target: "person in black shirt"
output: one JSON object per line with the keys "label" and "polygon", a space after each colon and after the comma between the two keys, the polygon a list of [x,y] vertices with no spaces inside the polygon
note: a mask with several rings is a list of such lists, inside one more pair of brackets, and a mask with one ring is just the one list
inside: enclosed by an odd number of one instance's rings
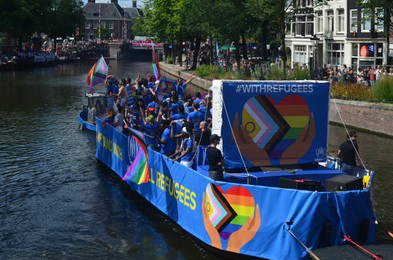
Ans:
{"label": "person in black shirt", "polygon": [[222,154],[220,150],[216,148],[220,141],[220,137],[216,134],[214,134],[210,136],[210,145],[207,147],[206,152],[206,156],[208,161],[209,169],[209,177],[215,180],[223,180],[223,170],[224,160]]}
{"label": "person in black shirt", "polygon": [[210,144],[210,140],[211,132],[206,121],[202,121],[199,126],[200,126],[201,131],[195,133],[195,144],[198,145],[202,145],[206,146]]}
{"label": "person in black shirt", "polygon": [[356,175],[356,156],[359,152],[359,150],[357,142],[357,136],[356,131],[350,131],[349,134],[348,139],[346,142],[342,143],[337,153],[339,157],[341,160],[341,171],[346,172],[351,175]]}

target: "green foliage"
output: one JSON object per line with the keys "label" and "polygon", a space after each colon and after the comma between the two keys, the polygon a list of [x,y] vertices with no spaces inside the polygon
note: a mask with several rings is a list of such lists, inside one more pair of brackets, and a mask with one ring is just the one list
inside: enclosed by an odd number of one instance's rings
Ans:
{"label": "green foliage", "polygon": [[374,94],[371,88],[362,84],[333,84],[331,88],[331,93],[333,98],[343,99],[362,100],[375,100]]}
{"label": "green foliage", "polygon": [[385,77],[381,77],[374,86],[373,89],[375,97],[378,101],[389,102],[393,102],[393,77],[389,76],[383,76]]}
{"label": "green foliage", "polygon": [[173,64],[173,57],[167,57],[166,62],[169,64]]}
{"label": "green foliage", "polygon": [[[104,40],[110,39],[111,33],[111,31],[110,30],[105,28],[101,28],[100,31],[100,35],[101,39],[106,39]],[[97,29],[97,33],[98,35],[98,30],[100,29]]]}
{"label": "green foliage", "polygon": [[36,0],[32,1],[20,0],[16,0],[10,1],[0,0],[0,31],[5,31],[22,40],[27,40],[35,33],[39,34],[42,32],[50,35],[50,37],[65,36],[75,33],[75,27],[77,26],[82,27],[84,23],[84,15],[82,10],[83,2],[79,0]]}
{"label": "green foliage", "polygon": [[210,65],[202,65],[195,70],[195,74],[199,77],[212,80],[215,79],[243,79],[241,73],[235,73],[231,72],[219,67]]}
{"label": "green foliage", "polygon": [[281,68],[277,65],[273,65],[266,69],[266,74],[265,78],[268,80],[282,80],[286,78],[286,76]]}
{"label": "green foliage", "polygon": [[310,79],[310,73],[308,69],[306,68],[300,67],[296,67],[298,68],[293,69],[289,75],[288,76],[289,79],[296,80],[305,80]]}

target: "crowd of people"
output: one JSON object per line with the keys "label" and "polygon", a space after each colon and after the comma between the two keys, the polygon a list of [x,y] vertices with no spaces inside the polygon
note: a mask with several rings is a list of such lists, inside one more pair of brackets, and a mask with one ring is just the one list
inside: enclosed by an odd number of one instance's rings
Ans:
{"label": "crowd of people", "polygon": [[343,65],[342,67],[338,66],[332,67],[327,68],[326,64],[321,68],[319,69],[318,73],[318,77],[321,79],[330,81],[333,84],[337,83],[350,84],[359,84],[368,86],[372,86],[384,75],[388,75],[393,76],[393,68],[387,69],[380,66],[373,67],[367,67],[363,68],[359,67],[356,72],[350,67]]}
{"label": "crowd of people", "polygon": [[[199,92],[192,94],[186,88],[187,84],[193,80],[195,76],[191,75],[190,79],[184,82],[180,77],[169,91],[164,91],[161,84],[165,84],[165,78],[161,81],[150,75],[142,79],[139,73],[136,80],[132,82],[130,78],[117,79],[114,75],[108,75],[105,81],[106,88],[108,115],[108,121],[117,129],[125,134],[130,134],[130,128],[144,133],[145,137],[145,142],[148,147],[165,155],[173,160],[190,167],[194,167],[195,157],[195,153],[197,146],[205,146],[217,144],[218,135],[211,135],[211,103],[212,95],[210,92],[203,95]],[[213,167],[222,162],[216,150],[214,154],[215,161]],[[214,179],[222,179],[222,171],[221,174],[215,174]]]}

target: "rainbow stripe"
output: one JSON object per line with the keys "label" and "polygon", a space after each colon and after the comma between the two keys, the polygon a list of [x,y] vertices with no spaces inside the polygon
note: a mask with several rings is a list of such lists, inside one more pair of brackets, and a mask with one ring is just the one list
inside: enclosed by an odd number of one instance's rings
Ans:
{"label": "rainbow stripe", "polygon": [[[132,138],[134,138],[140,148],[135,158],[128,169],[124,175],[122,179],[124,181],[129,181],[133,182],[137,184],[140,184],[149,182],[150,172],[150,168],[148,162],[148,151],[146,145],[143,140],[141,136],[136,134],[132,134]],[[130,129],[132,133],[133,133],[132,129]]]}
{"label": "rainbow stripe", "polygon": [[219,233],[222,238],[227,240],[232,233],[240,229],[245,223],[248,219],[254,215],[255,209],[255,202],[253,197],[251,193],[246,189],[242,187],[234,187],[225,192],[225,197],[228,203],[229,203],[236,213],[236,217]]}
{"label": "rainbow stripe", "polygon": [[163,94],[170,94],[171,91],[174,90],[176,84],[176,80],[165,78],[161,78],[159,84],[158,88],[160,93]]}
{"label": "rainbow stripe", "polygon": [[160,78],[160,74],[158,70],[157,65],[154,63],[152,63],[153,72],[157,80],[158,79]]}
{"label": "rainbow stripe", "polygon": [[93,93],[93,87],[105,81],[106,76],[108,75],[109,69],[106,63],[104,58],[101,56],[101,57],[93,66],[90,70],[87,76],[86,82],[90,89],[90,93]]}
{"label": "rainbow stripe", "polygon": [[209,218],[214,227],[220,232],[236,217],[236,213],[223,195],[222,193],[216,185],[210,183],[206,189],[206,204]]}

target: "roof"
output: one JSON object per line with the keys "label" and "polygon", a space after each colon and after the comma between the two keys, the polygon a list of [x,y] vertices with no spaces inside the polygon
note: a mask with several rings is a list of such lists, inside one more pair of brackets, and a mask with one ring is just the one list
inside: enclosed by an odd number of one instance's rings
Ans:
{"label": "roof", "polygon": [[112,20],[123,19],[123,17],[124,11],[128,17],[127,18],[134,20],[140,17],[140,13],[138,8],[122,8],[119,4],[113,3],[104,3],[100,4],[96,3],[87,3],[83,8],[84,13],[86,19],[93,19],[97,17],[98,18],[100,12],[100,19],[110,19]]}
{"label": "roof", "polygon": [[141,17],[141,12],[139,8],[124,8],[124,10],[128,13],[129,17],[133,20],[137,19]]}

